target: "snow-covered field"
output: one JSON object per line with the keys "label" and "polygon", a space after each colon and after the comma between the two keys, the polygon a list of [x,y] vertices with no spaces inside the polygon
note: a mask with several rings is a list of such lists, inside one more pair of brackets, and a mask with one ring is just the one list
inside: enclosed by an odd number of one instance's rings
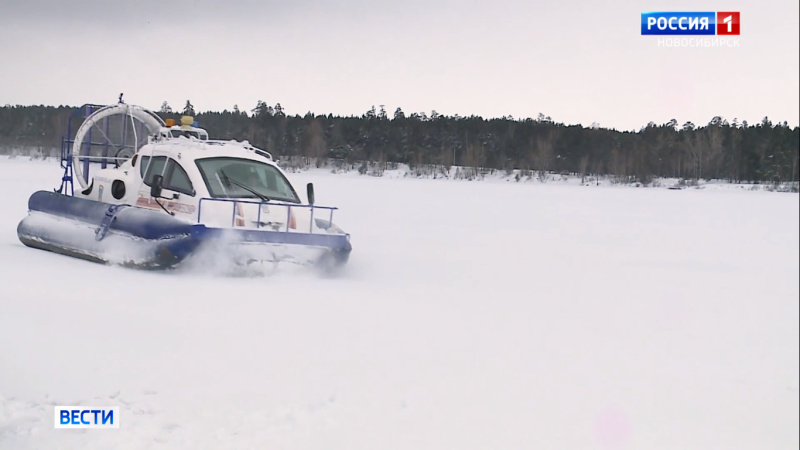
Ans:
{"label": "snow-covered field", "polygon": [[[341,206],[336,223],[352,234],[354,249],[348,270],[337,279],[292,272],[257,278],[227,278],[203,272],[152,273],[102,266],[24,247],[15,234],[30,192],[57,187],[61,175],[57,163],[0,158],[0,407],[0,448],[4,449],[524,449],[788,449],[800,446],[798,283],[798,194],[725,189],[681,191],[616,187],[587,188],[568,184],[448,181],[380,178],[313,170],[292,175],[296,183],[315,182],[318,203]],[[122,426],[115,430],[54,430],[53,405],[119,405]]]}

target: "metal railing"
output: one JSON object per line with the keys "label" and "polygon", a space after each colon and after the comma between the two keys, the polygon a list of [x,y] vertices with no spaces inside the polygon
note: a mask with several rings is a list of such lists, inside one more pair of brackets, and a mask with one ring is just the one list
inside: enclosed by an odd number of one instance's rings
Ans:
{"label": "metal railing", "polygon": [[[70,195],[74,195],[72,153],[72,146],[74,142],[72,134],[73,132],[73,121],[79,117],[81,121],[77,126],[79,127],[81,122],[98,110],[103,108],[106,105],[86,104],[72,111],[67,121],[67,134],[62,138],[61,155],[61,167],[64,171],[62,176],[61,185],[57,192]],[[91,134],[89,137],[90,142],[90,146],[95,143],[91,143]]]}
{"label": "metal railing", "polygon": [[287,207],[287,212],[286,223],[284,232],[288,232],[291,220],[291,208],[305,208],[310,209],[310,216],[309,233],[313,235],[314,215],[314,209],[321,209],[331,211],[328,220],[329,224],[333,224],[333,214],[337,207],[321,206],[269,201],[268,202],[221,198],[214,198],[204,197],[199,199],[197,217],[197,223],[201,223],[202,205],[204,201],[213,202],[227,202],[231,203],[232,208],[231,227],[235,227],[237,212],[237,204],[247,204],[258,205],[258,213],[256,223],[256,229],[261,228],[262,207],[267,206]]}

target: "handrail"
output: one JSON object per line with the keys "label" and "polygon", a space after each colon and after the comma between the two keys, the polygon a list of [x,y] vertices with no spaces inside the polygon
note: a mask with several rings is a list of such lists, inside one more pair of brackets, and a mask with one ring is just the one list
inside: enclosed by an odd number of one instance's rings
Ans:
{"label": "handrail", "polygon": [[307,208],[311,210],[311,222],[309,228],[309,233],[313,235],[313,213],[315,209],[330,210],[329,223],[333,224],[333,215],[334,211],[339,209],[338,207],[322,206],[282,202],[278,201],[267,201],[267,202],[252,200],[247,200],[224,198],[201,197],[198,202],[197,223],[201,223],[202,205],[203,201],[216,202],[228,202],[232,203],[233,213],[231,221],[231,227],[235,226],[236,210],[237,204],[249,204],[258,205],[258,215],[256,223],[256,229],[261,228],[261,210],[263,206],[270,206],[287,207],[286,233],[289,231],[291,208]]}

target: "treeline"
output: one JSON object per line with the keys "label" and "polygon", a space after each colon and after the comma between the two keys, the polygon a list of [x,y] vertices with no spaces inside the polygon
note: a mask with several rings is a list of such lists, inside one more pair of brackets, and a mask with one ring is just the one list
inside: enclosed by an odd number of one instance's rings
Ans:
{"label": "treeline", "polygon": [[[536,119],[466,117],[419,113],[406,114],[399,108],[390,116],[383,107],[371,109],[358,117],[308,114],[288,116],[280,104],[271,106],[260,100],[252,111],[228,110],[195,114],[193,105],[188,100],[182,110],[175,111],[165,102],[158,113],[161,117],[179,119],[182,114],[193,115],[200,125],[209,131],[211,138],[245,140],[278,156],[302,156],[350,161],[404,162],[412,166],[426,165],[459,166],[505,170],[517,169],[542,172],[564,172],[587,175],[611,176],[629,182],[649,183],[654,176],[690,179],[723,179],[735,182],[781,183],[798,181],[798,158],[800,154],[800,128],[772,122],[766,117],[757,125],[715,117],[702,126],[689,122],[680,125],[675,119],[663,124],[650,123],[636,132],[558,123],[540,113]],[[0,147],[59,147],[72,107],[28,106],[0,106]]]}

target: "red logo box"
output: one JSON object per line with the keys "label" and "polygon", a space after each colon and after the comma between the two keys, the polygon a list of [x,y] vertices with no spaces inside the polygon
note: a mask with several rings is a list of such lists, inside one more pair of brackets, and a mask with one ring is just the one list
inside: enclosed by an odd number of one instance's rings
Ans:
{"label": "red logo box", "polygon": [[717,18],[716,23],[717,31],[716,35],[740,35],[740,12],[717,12]]}

